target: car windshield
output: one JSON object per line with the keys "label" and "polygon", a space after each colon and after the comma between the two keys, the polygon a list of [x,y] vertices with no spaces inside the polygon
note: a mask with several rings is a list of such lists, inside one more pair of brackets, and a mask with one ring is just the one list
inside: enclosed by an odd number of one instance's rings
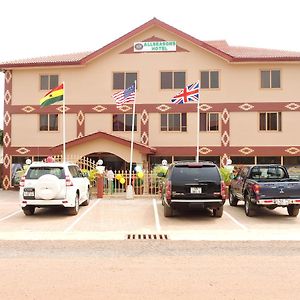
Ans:
{"label": "car windshield", "polygon": [[61,167],[49,167],[45,166],[45,167],[30,167],[26,175],[26,179],[37,179],[44,175],[49,174],[54,175],[60,179],[64,179],[65,177],[64,169]]}
{"label": "car windshield", "polygon": [[195,167],[179,166],[175,166],[172,173],[172,179],[170,180],[183,183],[194,181],[200,181],[219,182],[220,180],[220,175],[217,168],[214,166],[202,167],[204,166]]}

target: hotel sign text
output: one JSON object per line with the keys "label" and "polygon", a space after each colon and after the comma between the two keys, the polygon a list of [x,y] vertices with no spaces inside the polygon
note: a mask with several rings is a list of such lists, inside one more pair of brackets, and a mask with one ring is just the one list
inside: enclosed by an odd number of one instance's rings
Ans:
{"label": "hotel sign text", "polygon": [[176,41],[152,41],[150,42],[135,42],[134,45],[134,52],[161,52],[176,51]]}

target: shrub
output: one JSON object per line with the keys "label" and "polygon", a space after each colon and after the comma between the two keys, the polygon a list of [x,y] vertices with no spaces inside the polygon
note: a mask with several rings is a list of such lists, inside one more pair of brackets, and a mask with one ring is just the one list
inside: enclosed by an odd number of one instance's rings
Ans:
{"label": "shrub", "polygon": [[158,177],[164,177],[162,176],[166,175],[168,169],[167,168],[167,167],[160,165],[156,165],[153,169],[153,173]]}
{"label": "shrub", "polygon": [[225,183],[227,185],[229,185],[231,181],[231,170],[225,167],[221,167],[223,168],[220,168],[220,172],[222,179]]}
{"label": "shrub", "polygon": [[90,170],[90,171],[86,169],[83,169],[81,170],[83,174],[88,174],[88,178],[92,184],[94,181],[95,183],[97,171],[96,169]]}

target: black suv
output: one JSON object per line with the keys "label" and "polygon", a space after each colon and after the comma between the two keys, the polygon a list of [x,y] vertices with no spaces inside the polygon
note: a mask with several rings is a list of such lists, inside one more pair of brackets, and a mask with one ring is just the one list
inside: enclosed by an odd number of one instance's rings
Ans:
{"label": "black suv", "polygon": [[173,214],[173,210],[186,207],[190,208],[194,207],[201,208],[208,208],[212,209],[214,217],[222,217],[223,211],[223,206],[225,202],[226,194],[226,187],[224,183],[221,179],[220,173],[218,168],[214,163],[207,161],[202,161],[198,162],[178,162],[170,165],[161,189],[162,195],[162,203],[164,207],[164,217],[171,217]]}

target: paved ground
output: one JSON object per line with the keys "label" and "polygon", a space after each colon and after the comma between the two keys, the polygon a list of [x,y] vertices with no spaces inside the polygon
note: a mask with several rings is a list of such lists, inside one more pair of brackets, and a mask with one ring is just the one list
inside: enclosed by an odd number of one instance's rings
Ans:
{"label": "paved ground", "polygon": [[0,241],[0,298],[4,300],[37,299],[87,299],[131,299],[163,299],[181,299],[186,300],[195,299],[261,299],[265,300],[284,299],[299,299],[300,289],[298,283],[300,279],[300,242],[286,241],[254,242],[192,241],[126,241]]}
{"label": "paved ground", "polygon": [[37,209],[35,215],[29,217],[24,215],[18,204],[18,191],[0,191],[0,240],[30,240],[34,239],[57,240],[124,240],[128,234],[155,234],[160,233],[167,234],[169,239],[174,240],[300,240],[300,217],[294,218],[287,215],[286,209],[280,208],[273,210],[262,209],[256,217],[250,218],[245,216],[242,204],[237,207],[231,207],[226,203],[223,218],[212,218],[209,211],[184,212],[172,218],[164,218],[163,209],[159,200],[149,198],[130,200],[110,198],[92,200],[89,206],[81,208],[78,216],[67,216],[61,209]]}

